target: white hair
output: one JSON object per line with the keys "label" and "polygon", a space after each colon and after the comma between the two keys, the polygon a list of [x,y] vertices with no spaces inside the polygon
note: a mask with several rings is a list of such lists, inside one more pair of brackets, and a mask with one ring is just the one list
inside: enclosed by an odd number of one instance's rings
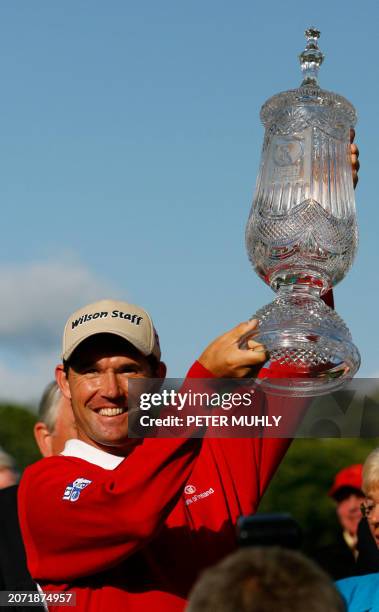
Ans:
{"label": "white hair", "polygon": [[59,402],[62,396],[59,388],[56,382],[52,381],[45,389],[40,402],[39,407],[39,419],[44,422],[48,429],[51,434],[54,430],[55,426],[58,415]]}
{"label": "white hair", "polygon": [[371,452],[368,456],[363,466],[362,487],[363,492],[367,495],[371,491],[379,489],[379,447]]}

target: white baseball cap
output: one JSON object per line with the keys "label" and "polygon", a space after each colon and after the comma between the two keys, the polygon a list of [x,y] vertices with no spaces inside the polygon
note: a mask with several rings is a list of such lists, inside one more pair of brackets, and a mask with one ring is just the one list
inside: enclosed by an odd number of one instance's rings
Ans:
{"label": "white baseball cap", "polygon": [[145,310],[138,306],[121,301],[107,300],[102,300],[83,307],[72,314],[64,327],[62,356],[64,361],[68,360],[76,348],[86,339],[96,334],[105,333],[115,334],[128,341],[145,356],[154,355],[159,361],[161,355],[159,339],[150,316]]}

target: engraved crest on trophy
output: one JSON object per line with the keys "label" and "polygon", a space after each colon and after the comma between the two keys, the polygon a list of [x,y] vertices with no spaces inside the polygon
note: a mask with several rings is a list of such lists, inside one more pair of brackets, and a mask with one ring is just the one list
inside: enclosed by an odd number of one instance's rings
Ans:
{"label": "engraved crest on trophy", "polygon": [[249,258],[256,272],[278,294],[275,300],[257,311],[259,326],[254,339],[265,344],[270,354],[271,365],[287,366],[290,382],[263,378],[261,382],[267,389],[289,395],[318,395],[334,390],[353,377],[360,365],[360,356],[347,327],[339,315],[322,301],[322,296],[344,278],[352,264],[356,252],[358,239],[350,153],[350,129],[356,124],[356,112],[351,103],[340,95],[321,89],[318,83],[318,71],[324,57],[318,46],[319,31],[311,27],[305,33],[307,40],[306,48],[299,56],[304,79],[299,88],[277,94],[266,101],[260,114],[265,130],[260,169],[254,198],[246,229],[246,242]]}

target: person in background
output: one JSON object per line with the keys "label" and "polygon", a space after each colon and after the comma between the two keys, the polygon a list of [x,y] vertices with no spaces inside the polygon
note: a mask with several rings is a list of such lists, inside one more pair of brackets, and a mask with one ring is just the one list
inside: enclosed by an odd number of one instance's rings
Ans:
{"label": "person in background", "polygon": [[336,580],[357,574],[356,564],[358,555],[357,545],[358,541],[357,531],[359,523],[362,517],[360,508],[364,498],[362,490],[362,464],[356,464],[344,468],[336,474],[333,484],[328,494],[336,503],[336,512],[340,527],[333,543],[316,551],[315,558],[322,568],[330,574],[332,578]]}
{"label": "person in background", "polygon": [[2,449],[0,447],[0,489],[2,489],[16,484],[17,480],[17,474],[15,470],[15,463],[12,457]]}
{"label": "person in background", "polygon": [[60,391],[56,382],[52,381],[46,388],[40,401],[39,408],[39,419],[34,428],[34,436],[42,456],[47,457],[58,455],[63,449],[65,444],[68,439],[77,437],[77,433],[75,421],[70,402],[66,400]]}
{"label": "person in background", "polygon": [[[27,569],[24,547],[19,527],[17,511],[17,495],[18,487],[15,476],[10,484],[14,486],[8,486],[0,491],[0,590],[20,591],[25,590],[36,590],[36,586]],[[34,428],[34,436],[42,456],[46,457],[60,453],[67,439],[76,437],[73,415],[70,403],[61,393],[55,381],[48,385],[43,394],[39,407],[39,419]],[[0,453],[0,463],[1,456],[5,453]]]}
{"label": "person in background", "polygon": [[250,547],[236,552],[202,574],[190,594],[186,612],[297,612],[345,612],[346,609],[342,598],[328,575],[313,562],[298,552],[277,547]]}
{"label": "person in background", "polygon": [[[379,610],[379,572],[343,579],[337,582],[337,586],[345,598],[348,605],[349,612],[375,611]],[[376,449],[370,453],[365,462],[363,468],[362,488],[365,496],[361,508],[363,516],[367,522],[370,533],[376,545],[379,550],[379,448]]]}

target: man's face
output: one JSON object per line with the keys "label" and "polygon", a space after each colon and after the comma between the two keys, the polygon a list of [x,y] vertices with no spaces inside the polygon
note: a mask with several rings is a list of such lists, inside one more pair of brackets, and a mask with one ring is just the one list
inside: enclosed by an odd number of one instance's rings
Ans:
{"label": "man's face", "polygon": [[70,398],[76,422],[79,438],[95,446],[111,452],[119,451],[128,446],[128,384],[130,378],[144,378],[160,375],[153,371],[148,360],[126,341],[119,337],[111,334],[99,334],[89,338],[80,345],[73,354],[67,376],[63,374],[63,380],[61,386],[63,393]]}
{"label": "man's face", "polygon": [[11,468],[5,467],[7,468],[1,468],[0,471],[0,489],[5,488],[6,488],[15,484],[16,484],[17,480],[16,474],[15,474]]}
{"label": "man's face", "polygon": [[77,431],[71,403],[66,397],[61,396],[57,409],[57,416],[54,429],[50,436],[50,448],[51,450],[50,455],[57,455],[62,452],[63,449],[67,440],[77,437]]}
{"label": "man's face", "polygon": [[362,517],[360,507],[364,499],[364,497],[358,494],[353,494],[337,504],[337,515],[340,523],[345,531],[347,531],[350,535],[355,536],[357,532],[358,525]]}
{"label": "man's face", "polygon": [[379,489],[375,489],[374,491],[369,491],[365,499],[364,503],[366,510],[367,521],[372,535],[379,550]]}
{"label": "man's face", "polygon": [[44,421],[38,421],[34,427],[34,436],[42,456],[47,457],[53,456],[61,453],[64,448],[66,441],[72,438],[77,438],[77,430],[70,400],[61,395],[56,406],[56,417],[54,427],[52,432]]}

